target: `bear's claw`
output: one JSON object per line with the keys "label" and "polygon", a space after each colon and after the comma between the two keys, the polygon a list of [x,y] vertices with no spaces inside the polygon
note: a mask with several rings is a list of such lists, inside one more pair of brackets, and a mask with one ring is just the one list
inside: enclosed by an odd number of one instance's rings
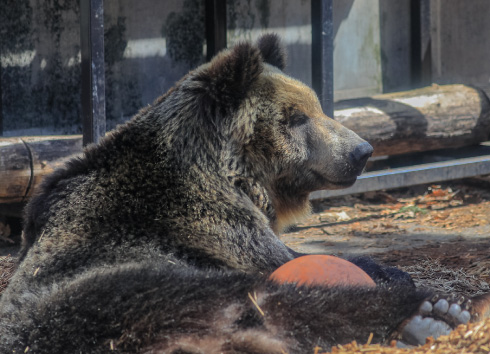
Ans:
{"label": "bear's claw", "polygon": [[473,319],[472,300],[466,298],[462,296],[458,297],[441,298],[440,296],[435,296],[423,302],[416,315],[403,324],[402,330],[399,337],[401,346],[412,345],[420,345],[426,343],[426,338],[431,337],[436,338],[440,336],[449,334],[451,330],[460,324],[465,324]]}

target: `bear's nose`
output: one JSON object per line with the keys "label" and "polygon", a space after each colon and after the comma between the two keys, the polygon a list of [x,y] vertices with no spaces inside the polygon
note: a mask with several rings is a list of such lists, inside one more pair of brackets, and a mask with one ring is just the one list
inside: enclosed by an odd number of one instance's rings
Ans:
{"label": "bear's nose", "polygon": [[363,142],[355,147],[353,151],[350,153],[350,157],[352,162],[354,166],[362,170],[364,167],[368,159],[372,154],[374,150],[372,146],[368,143],[367,142]]}

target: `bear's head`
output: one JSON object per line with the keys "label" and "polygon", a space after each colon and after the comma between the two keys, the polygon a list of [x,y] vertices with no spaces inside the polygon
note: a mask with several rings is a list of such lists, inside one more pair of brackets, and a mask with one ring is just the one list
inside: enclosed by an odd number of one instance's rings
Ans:
{"label": "bear's head", "polygon": [[211,126],[216,133],[228,142],[221,147],[229,153],[220,152],[220,157],[227,156],[226,167],[230,169],[230,174],[236,174],[251,178],[265,188],[275,211],[275,218],[272,222],[275,232],[309,212],[309,193],[316,190],[345,188],[353,184],[361,173],[373,151],[372,147],[356,134],[324,114],[314,91],[302,83],[284,74],[285,60],[284,51],[277,36],[271,34],[260,37],[256,45],[242,43],[217,55],[211,62],[200,67],[184,80],[186,89],[200,96],[201,127]]}

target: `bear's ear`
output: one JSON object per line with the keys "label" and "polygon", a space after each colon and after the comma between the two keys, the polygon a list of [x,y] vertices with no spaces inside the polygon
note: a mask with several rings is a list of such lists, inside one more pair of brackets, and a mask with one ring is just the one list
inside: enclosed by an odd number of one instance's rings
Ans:
{"label": "bear's ear", "polygon": [[235,46],[231,49],[220,53],[214,58],[204,70],[196,75],[196,79],[201,82],[204,86],[208,96],[217,103],[222,103],[231,104],[241,102],[246,96],[250,88],[263,70],[263,61],[259,49],[249,43],[242,43]]}
{"label": "bear's ear", "polygon": [[264,62],[276,67],[283,71],[286,65],[286,55],[285,50],[281,43],[279,36],[276,34],[265,34],[259,38],[257,42],[257,46],[261,52]]}

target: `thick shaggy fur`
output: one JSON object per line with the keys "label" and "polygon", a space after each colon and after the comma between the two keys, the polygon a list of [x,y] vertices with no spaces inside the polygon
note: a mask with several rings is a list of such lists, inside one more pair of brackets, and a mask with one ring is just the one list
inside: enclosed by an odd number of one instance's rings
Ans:
{"label": "thick shaggy fur", "polygon": [[308,196],[313,190],[344,187],[353,184],[372,151],[371,147],[355,134],[323,114],[315,94],[306,86],[282,73],[285,60],[277,37],[269,35],[261,39],[257,46],[248,43],[240,44],[190,73],[152,106],[144,109],[129,122],[108,135],[99,145],[88,147],[81,158],[74,159],[46,179],[26,209],[23,251],[18,269],[0,300],[0,349],[2,353],[29,350],[36,353],[105,352],[204,353],[300,353],[353,340],[365,341],[373,331],[375,340],[382,341],[395,334],[401,323],[415,313],[426,294],[418,291],[399,273],[365,260],[356,260],[380,284],[376,289],[326,288],[307,288],[275,284],[265,279],[270,272],[299,255],[282,244],[277,235],[281,228],[309,212]]}
{"label": "thick shaggy fur", "polygon": [[400,287],[372,289],[359,289],[281,286],[268,281],[260,276],[234,272],[200,271],[188,268],[177,268],[168,263],[155,264],[151,262],[125,265],[87,273],[71,281],[25,293],[17,299],[16,307],[21,307],[23,311],[6,312],[11,324],[7,328],[7,342],[2,341],[0,348],[10,348],[22,353],[27,345],[33,353],[108,353],[112,347],[116,352],[195,353],[307,353],[317,346],[327,349],[332,343],[344,343],[356,339],[362,342],[367,340],[371,332],[375,333],[374,341],[384,341],[395,331],[398,324],[416,311],[425,294],[415,292],[412,288]]}

